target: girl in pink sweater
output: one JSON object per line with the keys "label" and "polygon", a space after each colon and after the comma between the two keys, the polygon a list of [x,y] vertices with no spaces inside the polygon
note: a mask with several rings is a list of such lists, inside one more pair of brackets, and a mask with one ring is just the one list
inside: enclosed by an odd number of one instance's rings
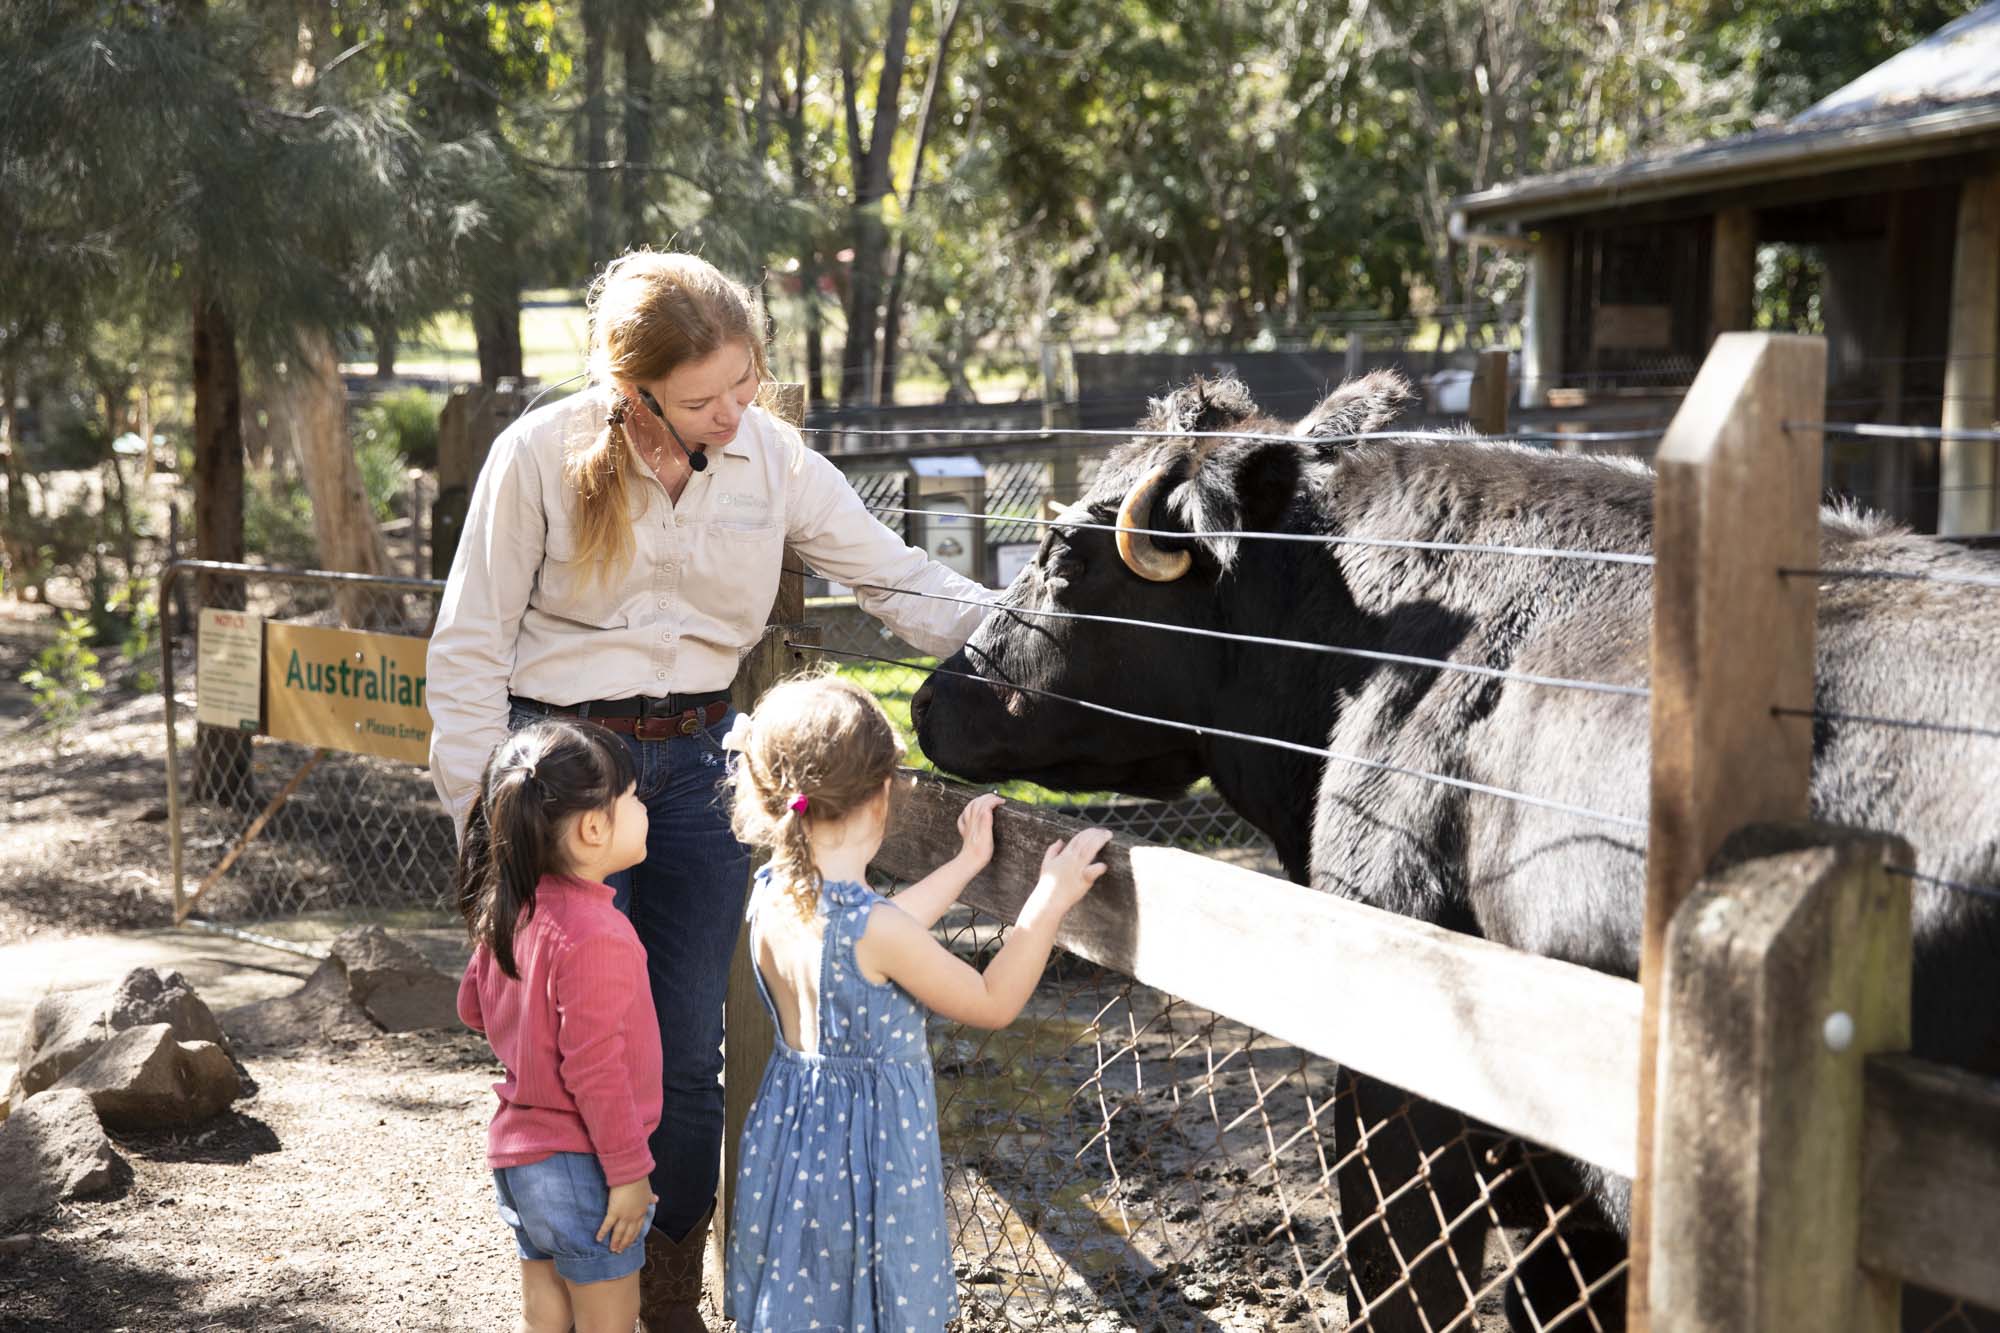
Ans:
{"label": "girl in pink sweater", "polygon": [[506,1070],[486,1152],[502,1217],[513,1231],[521,1261],[523,1314],[518,1333],[631,1333],[639,1312],[639,1278],[654,1201],[647,1179],[654,1165],[646,1142],[661,1118],[661,1050],[642,946],[603,880],[645,858],[649,814],[636,794],[634,765],[623,739],[595,725],[545,720],[513,733],[488,761],[460,853],[456,888],[475,948],[459,992],[458,1011],[468,1026],[485,1034]]}

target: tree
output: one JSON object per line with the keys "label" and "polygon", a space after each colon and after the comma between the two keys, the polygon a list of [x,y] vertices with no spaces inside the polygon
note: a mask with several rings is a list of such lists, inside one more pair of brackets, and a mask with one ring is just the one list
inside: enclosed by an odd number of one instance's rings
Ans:
{"label": "tree", "polygon": [[[244,358],[273,366],[325,337],[360,320],[393,290],[396,266],[388,237],[406,238],[413,216],[443,219],[422,237],[468,237],[480,226],[477,204],[428,192],[477,178],[488,151],[475,139],[439,149],[411,132],[396,98],[322,76],[297,83],[274,74],[274,52],[295,50],[296,28],[261,7],[238,9],[185,0],[165,9],[56,1],[0,10],[0,171],[27,240],[11,259],[25,297],[50,296],[69,319],[87,318],[122,279],[121,298],[185,320],[192,396],[196,555],[237,562],[244,557]],[[205,733],[197,764],[197,791],[227,799],[249,799],[252,788],[243,738]],[[206,605],[241,606],[241,584],[210,576],[197,589]]]}

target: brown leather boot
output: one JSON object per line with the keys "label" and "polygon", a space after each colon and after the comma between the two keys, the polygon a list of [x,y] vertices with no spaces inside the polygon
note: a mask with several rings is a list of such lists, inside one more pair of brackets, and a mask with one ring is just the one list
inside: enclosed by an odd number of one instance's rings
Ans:
{"label": "brown leather boot", "polygon": [[710,1333],[700,1311],[703,1288],[703,1270],[708,1232],[714,1209],[713,1205],[679,1242],[672,1240],[657,1226],[649,1231],[644,1265],[641,1271],[641,1320],[645,1333]]}

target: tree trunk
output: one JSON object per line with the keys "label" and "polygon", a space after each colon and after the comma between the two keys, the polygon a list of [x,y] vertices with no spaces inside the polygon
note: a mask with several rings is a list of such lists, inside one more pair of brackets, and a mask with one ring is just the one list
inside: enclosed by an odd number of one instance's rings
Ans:
{"label": "tree trunk", "polygon": [[152,403],[150,375],[141,377],[138,385],[139,405],[139,431],[145,446],[145,477],[150,478],[160,470],[156,437],[156,429]]}
{"label": "tree trunk", "polygon": [[937,101],[937,95],[949,58],[950,46],[964,7],[964,0],[955,0],[940,28],[936,48],[927,77],[919,112],[908,187],[903,202],[904,230],[899,237],[890,270],[883,326],[881,362],[881,400],[893,404],[900,359],[902,293],[909,250],[909,221],[914,215],[926,149],[930,138]]}
{"label": "tree trunk", "polygon": [[[848,300],[848,331],[842,359],[842,403],[874,401],[877,390],[873,372],[878,360],[879,309],[887,245],[881,205],[889,190],[890,155],[899,121],[899,97],[913,0],[894,0],[888,20],[881,74],[877,85],[874,118],[856,179],[856,200],[851,213],[854,257]],[[860,151],[850,56],[846,78],[851,158]]]}
{"label": "tree trunk", "polygon": [[494,268],[486,277],[481,290],[473,296],[472,321],[476,340],[481,384],[490,391],[505,377],[518,381],[523,378],[523,358],[520,331],[520,297],[517,271],[496,254]]}
{"label": "tree trunk", "polygon": [[586,170],[586,232],[587,260],[594,274],[612,258],[611,218],[612,204],[612,180],[607,164],[610,114],[605,92],[611,0],[582,0],[582,23],[584,35],[584,154]]}
{"label": "tree trunk", "polygon": [[384,320],[375,324],[372,330],[376,353],[375,377],[384,380],[394,379],[400,339],[394,321]]}
{"label": "tree trunk", "polygon": [[826,402],[822,298],[820,291],[821,273],[816,249],[808,248],[801,262],[802,292],[805,304],[806,388],[808,410]]}
{"label": "tree trunk", "polygon": [[620,16],[620,34],[625,76],[625,96],[623,126],[623,155],[627,164],[621,184],[623,248],[630,249],[647,241],[645,214],[647,174],[636,166],[652,160],[652,102],[653,64],[648,39],[650,25],[644,5],[630,4]]}
{"label": "tree trunk", "polygon": [[902,290],[907,269],[909,241],[906,233],[899,237],[890,268],[890,279],[885,299],[881,340],[882,348],[882,363],[880,373],[880,398],[883,403],[894,404],[900,364]]}
{"label": "tree trunk", "polygon": [[[107,461],[110,484],[107,488],[107,495],[113,505],[119,542],[119,554],[124,566],[124,579],[136,578],[138,563],[132,512],[126,482],[114,442]],[[125,403],[131,390],[129,384],[100,384],[107,427],[114,441],[122,432],[127,414]]]}
{"label": "tree trunk", "polygon": [[[347,400],[333,344],[324,333],[313,331],[300,333],[302,351],[269,405],[273,433],[282,439],[299,462],[312,508],[319,567],[330,570],[379,575],[393,573],[387,546],[366,491],[347,425]],[[362,589],[340,589],[335,596],[344,624],[355,627],[401,626],[398,597]]]}
{"label": "tree trunk", "polygon": [[4,511],[0,511],[0,550],[4,551],[6,569],[17,589],[24,595],[30,590],[34,560],[20,528],[28,516],[27,504],[28,498],[20,454],[23,437],[18,401],[18,371],[11,359],[0,373],[0,397],[4,397],[4,404],[0,404],[0,427],[4,428],[4,449],[6,488]]}
{"label": "tree trunk", "polygon": [[[198,559],[241,562],[244,556],[244,454],[242,436],[242,383],[233,320],[199,281],[193,293],[191,354],[194,395],[194,434],[195,554]],[[194,769],[195,797],[255,809],[258,803],[247,734],[197,727]],[[242,609],[246,601],[242,579],[204,574],[197,583],[197,601],[204,607]]]}

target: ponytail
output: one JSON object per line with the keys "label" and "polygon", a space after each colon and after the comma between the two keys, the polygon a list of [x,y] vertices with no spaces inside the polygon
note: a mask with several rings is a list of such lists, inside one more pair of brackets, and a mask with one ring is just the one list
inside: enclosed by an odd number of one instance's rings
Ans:
{"label": "ponytail", "polygon": [[589,810],[608,812],[636,779],[631,754],[622,741],[599,726],[547,719],[518,731],[497,747],[482,775],[478,798],[469,817],[455,873],[457,902],[472,944],[487,946],[505,976],[520,979],[513,945],[517,930],[535,914],[537,886],[545,876],[569,873],[562,855],[562,834],[566,821]]}

